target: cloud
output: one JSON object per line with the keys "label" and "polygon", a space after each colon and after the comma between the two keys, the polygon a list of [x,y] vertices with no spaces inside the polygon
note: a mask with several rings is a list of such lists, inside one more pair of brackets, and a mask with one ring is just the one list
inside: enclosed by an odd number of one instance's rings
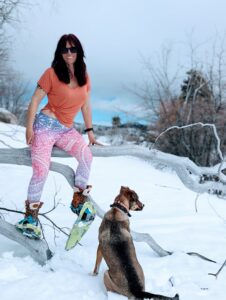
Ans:
{"label": "cloud", "polygon": [[123,96],[116,97],[112,99],[94,99],[92,102],[92,106],[93,110],[96,110],[100,111],[117,115],[117,114],[121,115],[123,114],[126,118],[127,119],[146,119],[152,115],[151,111],[146,109],[142,106],[140,101],[136,101],[136,99],[125,95],[121,95]]}
{"label": "cloud", "polygon": [[131,102],[130,99],[129,99],[122,95],[123,96],[116,97],[112,99],[95,99],[92,103],[92,105],[93,109],[97,109],[108,112],[130,111],[134,109],[136,106],[136,104]]}

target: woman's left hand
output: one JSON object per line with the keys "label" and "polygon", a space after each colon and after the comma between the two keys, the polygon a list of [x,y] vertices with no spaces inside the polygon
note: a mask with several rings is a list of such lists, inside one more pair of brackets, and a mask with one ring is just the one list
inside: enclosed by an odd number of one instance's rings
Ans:
{"label": "woman's left hand", "polygon": [[103,146],[103,144],[99,143],[101,142],[96,141],[93,131],[89,131],[88,133],[89,145],[98,145]]}

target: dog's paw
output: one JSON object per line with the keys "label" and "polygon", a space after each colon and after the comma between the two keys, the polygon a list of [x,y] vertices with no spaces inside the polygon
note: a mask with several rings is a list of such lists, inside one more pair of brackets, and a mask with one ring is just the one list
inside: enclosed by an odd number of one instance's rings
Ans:
{"label": "dog's paw", "polygon": [[91,276],[97,276],[98,274],[98,272],[93,272],[95,271],[91,272],[88,274]]}

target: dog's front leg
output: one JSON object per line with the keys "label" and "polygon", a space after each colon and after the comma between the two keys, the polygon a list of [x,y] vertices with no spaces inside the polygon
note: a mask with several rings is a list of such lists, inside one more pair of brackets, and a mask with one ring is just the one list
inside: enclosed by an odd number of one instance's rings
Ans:
{"label": "dog's front leg", "polygon": [[100,265],[103,257],[100,245],[99,243],[97,250],[97,253],[95,267],[93,273],[93,275],[97,275],[99,272]]}

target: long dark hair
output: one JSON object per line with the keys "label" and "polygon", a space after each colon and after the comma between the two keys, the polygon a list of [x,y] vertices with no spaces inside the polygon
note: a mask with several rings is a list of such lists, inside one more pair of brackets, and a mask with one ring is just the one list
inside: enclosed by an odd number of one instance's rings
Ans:
{"label": "long dark hair", "polygon": [[78,82],[78,85],[81,86],[85,85],[87,81],[86,72],[86,65],[84,61],[84,57],[85,57],[83,48],[78,38],[73,34],[65,34],[59,39],[55,53],[54,58],[51,65],[55,72],[59,80],[63,82],[69,84],[70,80],[68,69],[61,52],[62,48],[66,47],[66,43],[69,42],[69,44],[74,45],[77,49],[77,58],[74,64],[74,74]]}

